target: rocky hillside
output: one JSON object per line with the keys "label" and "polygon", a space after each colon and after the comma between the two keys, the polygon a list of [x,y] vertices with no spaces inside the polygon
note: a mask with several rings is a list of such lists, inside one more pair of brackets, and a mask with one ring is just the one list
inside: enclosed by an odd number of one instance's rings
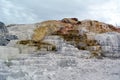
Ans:
{"label": "rocky hillside", "polygon": [[[52,43],[51,44],[51,40],[47,40],[47,42],[46,43],[46,38],[51,36],[53,38],[56,36],[58,36],[64,40],[63,44],[64,43],[68,43],[69,45],[73,45],[74,47],[79,49],[80,50],[86,50],[91,52],[92,57],[94,56],[109,56],[115,53],[117,53],[119,52],[120,47],[116,44],[119,44],[119,37],[115,38],[115,41],[112,41],[112,40],[114,36],[118,36],[119,34],[119,28],[116,28],[115,26],[101,22],[93,20],[84,20],[80,21],[76,18],[65,18],[61,20],[51,20],[38,23],[34,24],[24,25],[9,25],[9,27],[10,33],[11,33],[18,36],[19,40],[17,43],[20,44],[32,46],[32,47],[36,47],[36,49],[40,49],[39,50],[44,48],[51,51],[52,50],[58,51],[58,45],[54,45],[56,44]],[[108,48],[112,49],[109,53],[111,53],[106,55],[105,52],[108,52],[107,50]],[[107,39],[110,38],[109,45],[104,44],[102,43],[107,43]],[[119,57],[120,55],[118,54],[113,57],[115,57]],[[104,34],[109,35],[107,38],[107,35],[105,39]],[[101,37],[103,38],[98,38],[99,35],[103,36]],[[56,40],[59,42],[60,42],[59,39]],[[113,37],[109,37],[109,36],[113,36]],[[60,45],[62,43],[59,43],[59,44]],[[52,41],[53,43],[54,40]],[[48,48],[49,45],[49,50]],[[117,48],[115,49],[112,48]],[[112,45],[113,44],[115,45]]]}
{"label": "rocky hillside", "polygon": [[3,23],[1,21],[0,26],[0,80],[81,80],[120,80],[120,68],[119,70],[120,64],[120,33],[120,29],[115,27],[115,26],[101,22],[93,20],[84,20],[80,21],[76,18],[65,18],[61,20],[51,20],[33,24],[12,24],[7,26]]}

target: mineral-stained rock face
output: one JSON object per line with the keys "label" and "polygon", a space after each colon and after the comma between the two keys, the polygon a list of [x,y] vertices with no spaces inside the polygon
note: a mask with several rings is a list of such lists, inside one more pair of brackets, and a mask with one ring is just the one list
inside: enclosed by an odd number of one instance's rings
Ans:
{"label": "mineral-stained rock face", "polygon": [[[32,40],[34,43],[34,41],[39,43],[40,42],[44,41],[46,38],[46,36],[59,36],[64,39],[64,41],[71,45],[74,45],[72,46],[76,47],[81,50],[87,50],[94,54],[94,55],[98,55],[97,56],[101,54],[101,51],[103,54],[103,50],[105,52],[104,48],[103,47],[102,45],[101,47],[101,42],[100,44],[98,39],[96,39],[96,35],[104,34],[104,33],[119,32],[119,28],[117,28],[112,25],[101,22],[94,20],[84,20],[80,21],[76,18],[65,18],[61,20],[50,20],[39,23],[34,24],[34,30],[33,28],[30,30],[33,30],[33,35],[32,33],[31,38],[27,39],[28,41],[29,39]],[[101,39],[103,39],[99,41],[101,41],[104,40],[104,36],[101,36]],[[118,38],[116,41],[118,42]],[[107,35],[108,35],[110,34],[105,34]],[[26,29],[25,31],[27,32]],[[120,33],[116,33],[119,34],[120,34]]]}
{"label": "mineral-stained rock face", "polygon": [[32,37],[33,40],[35,41],[39,41],[43,39],[46,35],[48,31],[48,28],[46,27],[40,27],[34,30],[35,32]]}
{"label": "mineral-stained rock face", "polygon": [[93,20],[84,20],[80,22],[82,23],[81,24],[75,27],[79,28],[77,29],[80,30],[83,28],[84,28],[90,32],[99,33],[112,32],[112,30],[109,26],[109,25],[104,23]]}
{"label": "mineral-stained rock face", "polygon": [[78,24],[79,22],[77,18],[65,18],[61,20],[62,22],[67,23],[74,24]]}
{"label": "mineral-stained rock face", "polygon": [[56,31],[60,32],[62,34],[66,34],[71,30],[77,30],[80,32],[77,34],[86,33],[92,32],[98,34],[100,33],[111,32],[119,30],[112,25],[106,24],[102,22],[94,21],[96,20],[88,20],[78,21],[78,19],[76,18],[65,18],[63,19],[59,21],[53,20],[49,21],[45,21],[40,23],[35,24],[37,25],[37,27],[34,31],[34,33],[32,37],[33,40],[38,41],[43,39],[45,35],[49,35],[55,32]]}
{"label": "mineral-stained rock face", "polygon": [[60,30],[62,27],[71,26],[71,24],[65,23],[60,21],[52,20],[51,21],[47,21],[39,23],[36,24],[37,27],[34,31],[34,33],[32,37],[32,40],[39,41],[43,39],[45,37],[43,36],[49,35],[55,32]]}

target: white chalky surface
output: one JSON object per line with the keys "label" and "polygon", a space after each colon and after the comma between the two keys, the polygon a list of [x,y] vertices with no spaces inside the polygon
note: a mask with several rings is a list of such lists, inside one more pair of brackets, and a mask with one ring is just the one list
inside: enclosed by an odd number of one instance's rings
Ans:
{"label": "white chalky surface", "polygon": [[105,58],[101,59],[89,59],[79,58],[75,56],[65,56],[61,54],[58,54],[51,53],[44,55],[30,54],[25,57],[25,56],[24,55],[26,54],[21,54],[24,58],[20,57],[22,58],[11,60],[6,61],[4,60],[0,60],[0,80],[120,80],[120,60],[118,59],[109,59]]}

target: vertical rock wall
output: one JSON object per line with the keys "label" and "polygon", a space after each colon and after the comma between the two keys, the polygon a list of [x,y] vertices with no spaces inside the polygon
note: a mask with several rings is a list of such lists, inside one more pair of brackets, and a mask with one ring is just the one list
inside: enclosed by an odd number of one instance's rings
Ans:
{"label": "vertical rock wall", "polygon": [[96,35],[95,38],[99,43],[100,44],[102,49],[102,53],[104,56],[113,57],[120,57],[120,33],[112,32],[110,33],[105,33]]}

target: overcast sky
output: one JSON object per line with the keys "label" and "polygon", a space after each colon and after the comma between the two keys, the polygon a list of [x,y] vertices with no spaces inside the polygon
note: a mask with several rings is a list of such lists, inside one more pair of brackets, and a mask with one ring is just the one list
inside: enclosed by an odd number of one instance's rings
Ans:
{"label": "overcast sky", "polygon": [[61,19],[65,17],[76,17],[80,19],[78,20],[91,19],[97,20],[101,21],[115,25],[117,24],[120,25],[120,0],[0,0],[0,21],[1,21],[7,24],[18,23],[32,23],[39,22],[45,20],[58,19],[56,20]]}

